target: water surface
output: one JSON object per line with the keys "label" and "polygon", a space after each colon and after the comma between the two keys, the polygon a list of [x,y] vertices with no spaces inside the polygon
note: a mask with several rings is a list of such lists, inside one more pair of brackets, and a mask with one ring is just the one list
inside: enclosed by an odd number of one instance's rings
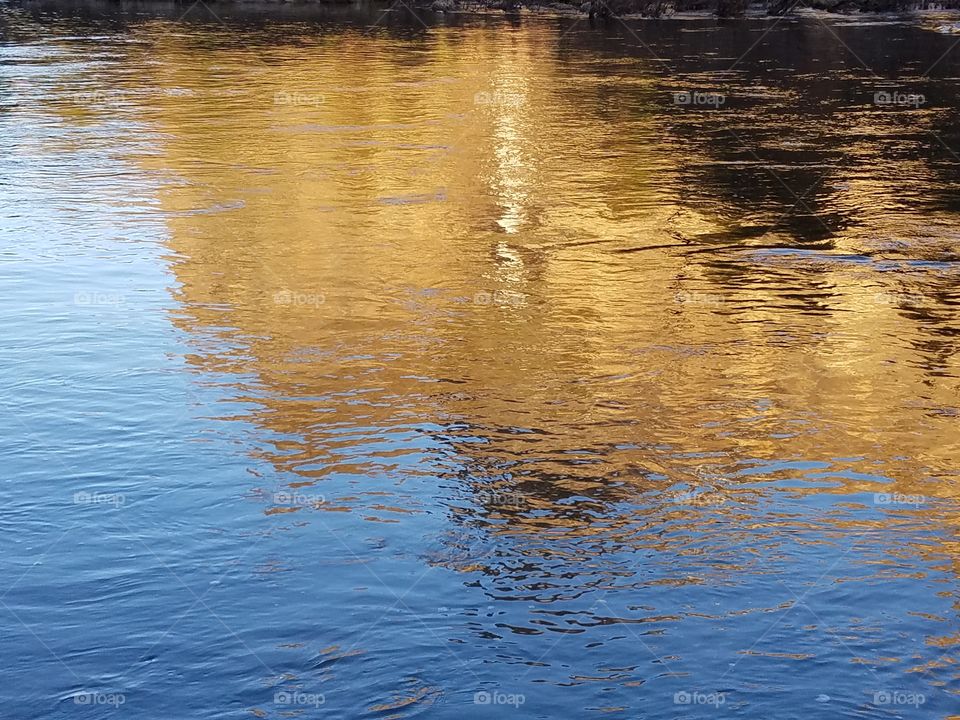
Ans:
{"label": "water surface", "polygon": [[[2,431],[3,711],[6,717],[259,718],[740,717],[957,717],[960,520],[959,57],[934,20],[788,18],[741,21],[680,20],[600,24],[548,17],[442,16],[376,7],[89,5],[0,4],[0,239]],[[876,92],[923,95],[922,104],[877,105]]]}

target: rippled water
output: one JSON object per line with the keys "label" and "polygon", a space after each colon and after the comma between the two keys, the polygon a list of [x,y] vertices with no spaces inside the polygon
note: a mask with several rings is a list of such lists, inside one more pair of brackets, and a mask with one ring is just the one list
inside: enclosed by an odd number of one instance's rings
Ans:
{"label": "rippled water", "polygon": [[[762,19],[725,24],[703,19],[600,24],[547,17],[439,16],[373,7],[89,5],[71,11],[60,5],[0,5],[0,228],[2,428],[2,699],[5,717],[262,718],[736,717],[958,717],[960,490],[960,197],[960,53],[934,20]],[[923,95],[914,105],[878,106],[875,92]]]}

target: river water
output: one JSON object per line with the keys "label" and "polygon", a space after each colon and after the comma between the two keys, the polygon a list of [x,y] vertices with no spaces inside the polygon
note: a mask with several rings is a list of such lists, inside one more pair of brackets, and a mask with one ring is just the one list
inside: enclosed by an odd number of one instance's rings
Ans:
{"label": "river water", "polygon": [[0,453],[0,556],[4,717],[258,718],[960,717],[960,358],[960,98],[960,53],[938,19],[760,18],[724,24],[705,19],[597,23],[571,18],[415,14],[399,6],[82,5],[0,4]]}

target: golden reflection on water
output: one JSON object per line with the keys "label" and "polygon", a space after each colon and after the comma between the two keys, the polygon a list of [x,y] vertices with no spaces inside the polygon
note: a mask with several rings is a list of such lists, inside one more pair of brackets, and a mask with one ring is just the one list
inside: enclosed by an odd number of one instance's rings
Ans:
{"label": "golden reflection on water", "polygon": [[[164,139],[144,164],[173,178],[159,196],[168,220],[180,326],[223,343],[191,358],[201,367],[241,374],[263,404],[258,423],[298,439],[275,458],[279,467],[316,479],[351,468],[328,427],[464,424],[489,436],[483,455],[522,465],[529,454],[562,475],[597,475],[598,465],[570,466],[564,453],[580,448],[609,472],[656,467],[672,481],[687,481],[708,456],[720,478],[746,460],[823,459],[836,471],[869,463],[878,476],[893,477],[898,491],[951,496],[957,456],[956,296],[946,305],[956,266],[913,269],[897,257],[849,256],[861,237],[899,238],[919,220],[904,217],[896,179],[873,166],[846,169],[825,207],[859,225],[855,234],[836,233],[827,252],[772,253],[761,248],[799,241],[779,219],[790,207],[752,207],[752,222],[773,229],[742,247],[708,252],[738,220],[738,204],[691,197],[685,176],[712,157],[687,157],[662,109],[654,107],[655,84],[640,61],[612,69],[557,58],[548,29],[507,35],[436,28],[422,41],[346,35],[310,47],[273,47],[256,63],[247,50],[196,45],[189,36],[160,35],[144,80],[163,93],[149,97],[136,111]],[[637,106],[612,114],[605,85],[630,73]],[[928,242],[916,237],[903,255],[924,258],[944,242],[933,219]],[[832,477],[842,492],[888,490],[874,478]],[[866,111],[857,117],[856,132],[877,135],[878,118]],[[541,432],[535,445],[513,428]]]}

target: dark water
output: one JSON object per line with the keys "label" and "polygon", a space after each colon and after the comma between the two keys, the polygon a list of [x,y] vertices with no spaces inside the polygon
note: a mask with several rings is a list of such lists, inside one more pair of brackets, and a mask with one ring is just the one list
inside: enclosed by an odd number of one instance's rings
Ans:
{"label": "dark water", "polygon": [[938,19],[677,20],[596,25],[571,19],[438,16],[372,8],[0,4],[0,366],[2,433],[0,638],[3,718],[501,718],[798,718],[960,718],[960,536],[960,196],[960,53]]}

